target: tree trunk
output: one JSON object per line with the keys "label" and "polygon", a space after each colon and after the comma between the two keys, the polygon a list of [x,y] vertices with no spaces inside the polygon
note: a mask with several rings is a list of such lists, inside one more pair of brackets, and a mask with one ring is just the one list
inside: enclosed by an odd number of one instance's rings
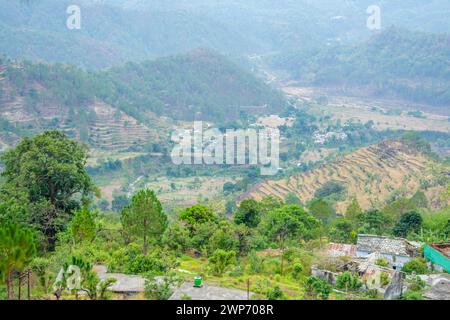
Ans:
{"label": "tree trunk", "polygon": [[284,239],[282,239],[281,246],[281,268],[280,272],[281,276],[283,276],[284,268]]}
{"label": "tree trunk", "polygon": [[22,276],[21,278],[22,274],[20,273],[19,272],[18,283],[18,300],[21,300],[21,294],[22,280]]}
{"label": "tree trunk", "polygon": [[7,286],[8,300],[14,300],[14,291],[13,274],[13,270],[12,270],[7,273],[7,279],[6,284]]}
{"label": "tree trunk", "polygon": [[55,185],[52,183],[50,183],[50,201],[54,206],[56,202],[56,196]]}
{"label": "tree trunk", "polygon": [[322,244],[323,232],[322,225],[319,229],[319,248],[322,249]]}
{"label": "tree trunk", "polygon": [[147,217],[145,217],[144,220],[144,236],[143,253],[145,257],[147,254]]}
{"label": "tree trunk", "polygon": [[31,291],[30,276],[31,270],[30,268],[27,272],[27,299],[30,300],[31,300]]}

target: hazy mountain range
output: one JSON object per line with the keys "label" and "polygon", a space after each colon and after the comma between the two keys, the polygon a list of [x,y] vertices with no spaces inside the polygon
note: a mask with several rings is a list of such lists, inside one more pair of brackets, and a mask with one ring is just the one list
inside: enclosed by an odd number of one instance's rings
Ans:
{"label": "hazy mountain range", "polygon": [[[104,67],[131,60],[141,60],[158,56],[184,52],[197,47],[207,47],[224,54],[239,55],[263,54],[296,50],[312,45],[322,45],[338,43],[353,43],[369,38],[373,33],[366,28],[367,8],[374,1],[368,0],[348,1],[316,0],[285,0],[275,1],[261,0],[231,1],[209,0],[172,1],[158,0],[80,0],[75,3],[71,0],[0,0],[0,51],[10,57],[57,62],[65,62],[87,67]],[[405,1],[378,1],[382,11],[382,27],[386,28],[393,25],[419,31],[442,32],[450,29],[450,2],[409,0]],[[82,21],[81,30],[67,30],[66,25],[66,8],[73,4],[80,4]]]}

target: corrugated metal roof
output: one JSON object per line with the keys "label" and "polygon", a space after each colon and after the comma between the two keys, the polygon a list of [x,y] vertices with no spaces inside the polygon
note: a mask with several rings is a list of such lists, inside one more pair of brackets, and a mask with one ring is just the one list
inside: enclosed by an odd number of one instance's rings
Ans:
{"label": "corrugated metal roof", "polygon": [[334,257],[347,256],[352,257],[356,255],[356,245],[350,244],[333,243],[329,243],[328,248],[328,253],[329,255]]}

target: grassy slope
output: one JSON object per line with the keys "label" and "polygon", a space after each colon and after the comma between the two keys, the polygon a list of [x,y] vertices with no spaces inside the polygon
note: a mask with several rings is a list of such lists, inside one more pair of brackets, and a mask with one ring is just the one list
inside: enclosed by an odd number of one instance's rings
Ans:
{"label": "grassy slope", "polygon": [[435,182],[441,172],[437,163],[425,156],[404,146],[398,142],[388,142],[358,150],[342,158],[309,171],[289,178],[276,181],[269,180],[253,188],[247,196],[259,199],[266,196],[271,195],[284,199],[291,192],[295,194],[305,203],[313,198],[316,191],[328,181],[341,181],[347,188],[347,197],[342,201],[338,201],[336,205],[339,212],[344,213],[351,197],[355,196],[363,208],[367,209],[373,206],[381,205],[391,196],[397,192],[411,196],[421,188],[421,184],[425,181],[429,182],[431,186],[425,191],[431,203],[437,204],[442,190]]}

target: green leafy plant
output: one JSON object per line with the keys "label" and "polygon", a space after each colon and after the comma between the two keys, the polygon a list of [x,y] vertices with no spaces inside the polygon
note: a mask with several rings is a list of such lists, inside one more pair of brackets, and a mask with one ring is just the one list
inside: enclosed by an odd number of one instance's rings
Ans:
{"label": "green leafy plant", "polygon": [[313,299],[317,299],[318,298],[322,300],[327,300],[332,290],[332,287],[326,282],[314,276],[311,276],[306,279],[304,283],[306,290],[306,294],[307,298]]}
{"label": "green leafy plant", "polygon": [[386,268],[390,266],[389,262],[385,259],[384,258],[380,258],[376,260],[375,264],[382,267],[386,267]]}
{"label": "green leafy plant", "polygon": [[234,251],[227,251],[220,249],[218,249],[209,257],[208,264],[213,274],[220,276],[222,276],[224,272],[225,272],[227,268],[235,263],[236,252]]}
{"label": "green leafy plant", "polygon": [[283,300],[283,299],[285,296],[283,292],[279,286],[277,285],[270,289],[269,289],[266,295],[268,300]]}
{"label": "green leafy plant", "polygon": [[173,292],[172,288],[177,281],[176,278],[169,276],[160,279],[152,277],[146,279],[145,286],[145,297],[150,300],[168,300],[172,296]]}
{"label": "green leafy plant", "polygon": [[360,280],[358,275],[348,272],[344,272],[337,276],[336,281],[336,287],[340,289],[351,290],[357,290],[361,288],[362,284]]}
{"label": "green leafy plant", "polygon": [[405,263],[402,268],[402,271],[408,274],[413,274],[411,273],[420,274],[425,274],[429,273],[427,262],[425,259],[418,257],[420,258],[415,258]]}

